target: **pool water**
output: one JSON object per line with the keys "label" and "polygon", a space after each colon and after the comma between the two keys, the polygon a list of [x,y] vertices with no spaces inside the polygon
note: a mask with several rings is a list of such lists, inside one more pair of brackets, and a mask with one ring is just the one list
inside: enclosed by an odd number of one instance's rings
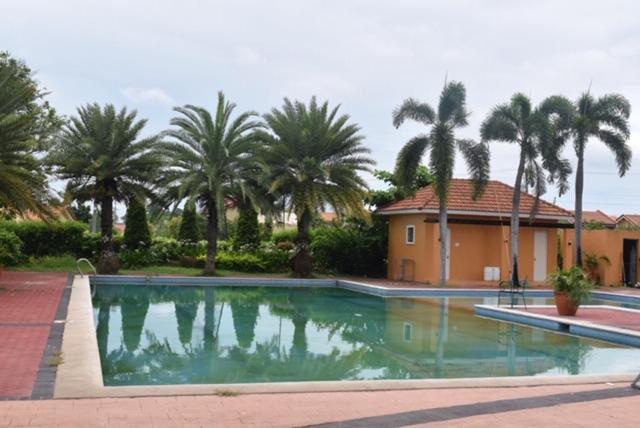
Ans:
{"label": "pool water", "polygon": [[[588,339],[476,317],[473,304],[495,304],[495,298],[381,298],[337,288],[209,287],[117,285],[98,285],[93,301],[98,345],[105,385],[198,384],[326,380],[405,379],[623,373],[637,370],[640,350]],[[531,303],[544,304],[546,299],[530,299]]]}

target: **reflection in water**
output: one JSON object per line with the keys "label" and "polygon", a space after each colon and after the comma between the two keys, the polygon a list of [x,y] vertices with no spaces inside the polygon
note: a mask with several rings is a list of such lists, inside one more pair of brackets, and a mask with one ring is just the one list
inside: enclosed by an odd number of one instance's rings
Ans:
{"label": "reflection in water", "polygon": [[188,383],[218,383],[315,380],[443,378],[608,372],[611,361],[617,362],[617,370],[633,369],[632,362],[640,357],[640,351],[613,345],[475,317],[472,306],[479,300],[458,298],[430,299],[384,299],[339,289],[271,288],[98,286],[95,299],[96,331],[105,385]]}

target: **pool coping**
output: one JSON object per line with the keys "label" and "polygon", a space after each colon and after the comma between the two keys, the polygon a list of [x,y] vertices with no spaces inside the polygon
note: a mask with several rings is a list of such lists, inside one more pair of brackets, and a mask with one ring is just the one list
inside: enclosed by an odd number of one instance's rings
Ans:
{"label": "pool coping", "polygon": [[[475,314],[482,317],[521,324],[574,335],[616,343],[627,346],[640,348],[640,331],[596,323],[591,321],[529,312],[524,311],[524,306],[515,306],[511,308],[498,307],[486,305],[475,305]],[[604,308],[617,311],[632,312],[640,316],[640,310],[602,305],[584,305],[580,308]],[[555,306],[545,305],[529,305],[528,308],[555,308]]]}
{"label": "pool coping", "polygon": [[[63,362],[58,368],[54,393],[54,398],[82,398],[186,395],[205,395],[233,393],[243,394],[317,392],[332,392],[450,388],[512,387],[603,383],[610,382],[631,382],[635,374],[497,377],[437,379],[325,381],[249,383],[235,384],[144,385],[136,386],[104,386],[92,307],[90,277],[76,275],[73,281],[62,345]],[[154,277],[132,276],[91,276],[93,283],[104,284],[126,283],[131,284],[215,286],[231,285],[240,286],[297,286],[338,287],[385,297],[436,297],[444,295],[462,297],[495,297],[498,290],[472,289],[441,289],[392,288],[355,281],[335,279],[305,280],[291,279],[228,278]],[[532,290],[528,294],[534,297],[547,297],[552,294],[550,290]]]}

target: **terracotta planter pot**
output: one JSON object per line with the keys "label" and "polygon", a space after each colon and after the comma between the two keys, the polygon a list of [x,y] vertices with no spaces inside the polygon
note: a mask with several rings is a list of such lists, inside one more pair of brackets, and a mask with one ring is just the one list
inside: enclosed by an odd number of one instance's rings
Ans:
{"label": "terracotta planter pot", "polygon": [[578,310],[578,306],[574,305],[570,297],[569,293],[563,292],[555,292],[555,304],[559,315],[566,316],[575,316]]}

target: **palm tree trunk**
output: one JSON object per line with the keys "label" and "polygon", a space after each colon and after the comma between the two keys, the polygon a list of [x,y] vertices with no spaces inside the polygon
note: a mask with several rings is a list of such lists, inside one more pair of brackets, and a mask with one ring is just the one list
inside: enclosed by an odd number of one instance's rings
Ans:
{"label": "palm tree trunk", "polygon": [[211,276],[215,275],[216,265],[217,244],[218,224],[218,214],[215,201],[211,200],[208,204],[207,211],[207,232],[206,230],[207,238],[207,258],[204,271],[204,275]]}
{"label": "palm tree trunk", "polygon": [[513,286],[519,286],[519,274],[518,270],[519,256],[519,219],[521,192],[522,181],[525,163],[525,154],[523,150],[521,150],[519,164],[516,176],[512,201],[512,205],[511,220],[510,224],[511,228],[511,243],[512,265],[511,280]]}
{"label": "palm tree trunk", "polygon": [[100,274],[112,274],[117,273],[119,266],[118,260],[113,250],[113,196],[107,195],[102,197],[100,201],[101,207],[101,253],[98,262],[97,269]]}
{"label": "palm tree trunk", "polygon": [[447,282],[447,249],[448,231],[447,208],[446,201],[443,201],[440,197],[439,210],[439,218],[440,240],[440,281],[439,285],[443,288]]}
{"label": "palm tree trunk", "polygon": [[581,145],[577,153],[578,161],[576,172],[575,201],[575,238],[576,254],[575,263],[577,267],[582,267],[582,204],[584,180],[584,145]]}
{"label": "palm tree trunk", "polygon": [[297,226],[296,249],[293,261],[293,272],[302,277],[308,277],[311,273],[311,260],[309,248],[310,243],[309,232],[311,221],[311,212],[307,209],[305,209],[297,222]]}

